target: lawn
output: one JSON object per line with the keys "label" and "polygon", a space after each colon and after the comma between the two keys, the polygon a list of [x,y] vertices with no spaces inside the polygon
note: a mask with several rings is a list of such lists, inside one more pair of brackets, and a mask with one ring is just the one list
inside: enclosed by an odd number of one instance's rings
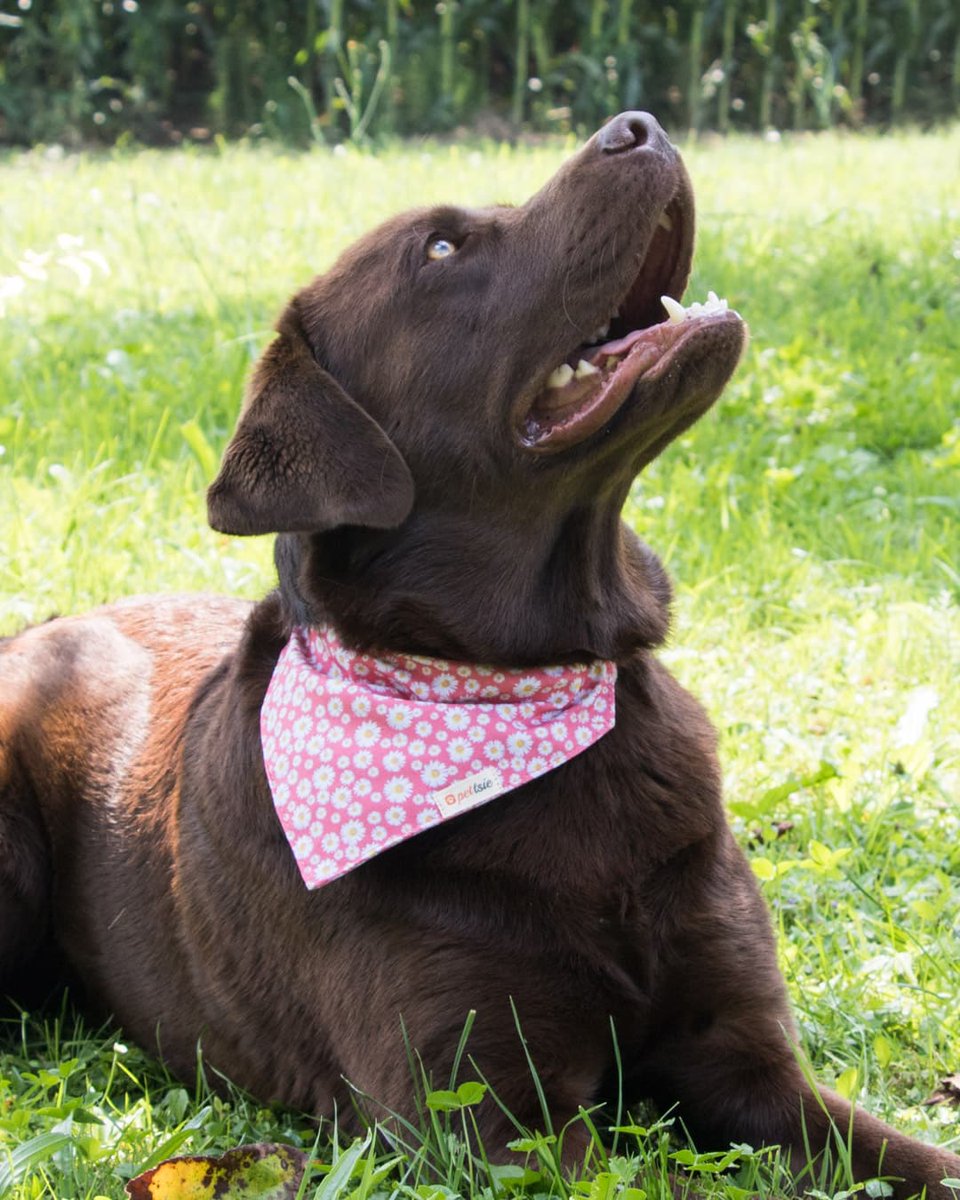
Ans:
{"label": "lawn", "polygon": [[[675,621],[663,659],[707,705],[720,733],[732,823],[774,905],[782,955],[807,1052],[821,1077],[910,1133],[958,1146],[957,1106],[925,1102],[944,1076],[960,1070],[960,207],[957,188],[960,129],[925,135],[706,142],[685,152],[700,202],[699,254],[688,300],[715,289],[749,320],[753,341],[735,380],[717,407],[643,474],[626,516],[663,557],[676,581]],[[132,592],[207,589],[257,596],[271,585],[270,539],[234,540],[208,531],[202,495],[238,410],[244,378],[285,298],[371,223],[403,206],[434,200],[521,200],[552,172],[570,147],[441,146],[428,143],[383,152],[295,155],[260,148],[82,157],[39,151],[0,158],[0,632]],[[252,1139],[313,1146],[315,1131],[305,1117],[172,1079],[113,1029],[90,1029],[67,1006],[59,1017],[11,1019],[0,1036],[0,1195],[120,1198],[124,1180],[172,1153],[216,1151]],[[325,1184],[325,1193],[435,1200],[476,1193],[572,1194],[548,1169],[489,1181],[443,1133],[463,1114],[436,1114],[423,1149],[395,1155],[376,1144]],[[682,1145],[657,1129],[625,1135],[572,1192],[591,1200],[638,1200],[634,1183],[653,1193]],[[708,1186],[736,1200],[742,1187],[770,1187],[770,1172],[743,1150],[734,1169]],[[316,1157],[328,1166],[336,1153],[323,1126]]]}

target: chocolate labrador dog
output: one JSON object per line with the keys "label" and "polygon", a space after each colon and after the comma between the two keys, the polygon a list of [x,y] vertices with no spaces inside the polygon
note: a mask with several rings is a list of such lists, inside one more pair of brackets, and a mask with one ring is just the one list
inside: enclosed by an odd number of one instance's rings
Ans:
{"label": "chocolate labrador dog", "polygon": [[[18,992],[48,944],[56,944],[92,999],[179,1073],[193,1074],[197,1054],[255,1095],[321,1113],[349,1110],[353,1087],[398,1113],[410,1113],[412,1088],[400,1024],[435,1080],[445,1085],[468,1011],[476,1011],[468,1051],[505,1106],[530,1127],[543,1120],[516,1026],[522,1029],[556,1128],[600,1100],[616,1076],[613,1026],[627,1095],[677,1107],[698,1145],[781,1143],[800,1168],[806,1153],[849,1138],[858,1177],[889,1176],[901,1197],[920,1191],[947,1200],[960,1158],[909,1139],[804,1078],[764,902],[724,820],[714,736],[702,710],[653,656],[668,627],[669,584],[657,559],[619,519],[636,473],[715,402],[742,353],[745,326],[722,302],[680,307],[691,263],[695,213],[690,185],[677,154],[651,116],[627,112],[608,123],[523,207],[413,210],[373,230],[290,302],[261,361],[208,503],[212,526],[232,534],[275,534],[279,589],[256,605],[203,597],[128,600],[83,617],[61,618],[7,640],[0,655],[0,973],[4,990]],[[488,1152],[504,1146],[514,1129],[488,1096],[476,1113]],[[563,1143],[568,1163],[584,1153],[587,1136],[572,1124]]]}

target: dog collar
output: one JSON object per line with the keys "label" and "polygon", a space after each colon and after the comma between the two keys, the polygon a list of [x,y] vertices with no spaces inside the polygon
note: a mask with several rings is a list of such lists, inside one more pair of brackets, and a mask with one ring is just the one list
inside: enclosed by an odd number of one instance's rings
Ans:
{"label": "dog collar", "polygon": [[346,648],[330,628],[297,627],[279,656],[261,711],[260,727],[266,774],[279,819],[307,888],[318,888],[400,842],[516,788],[572,759],[614,727],[616,666],[608,661],[527,669],[478,666],[413,655],[365,655]]}

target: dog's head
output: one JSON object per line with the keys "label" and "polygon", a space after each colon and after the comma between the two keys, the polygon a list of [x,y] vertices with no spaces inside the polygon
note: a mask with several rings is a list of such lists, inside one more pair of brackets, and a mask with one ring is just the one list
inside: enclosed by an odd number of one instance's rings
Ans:
{"label": "dog's head", "polygon": [[669,320],[659,297],[681,298],[691,265],[694,219],[692,189],[676,152],[651,116],[628,112],[610,122],[523,207],[421,209],[396,217],[364,237],[290,302],[253,377],[248,401],[209,496],[210,524],[232,534],[277,533],[281,584],[295,620],[331,620],[355,643],[511,663],[619,653],[664,636],[668,587],[654,556],[620,525],[619,513],[635,473],[714,402],[738,362],[745,328],[736,313],[720,310]]}

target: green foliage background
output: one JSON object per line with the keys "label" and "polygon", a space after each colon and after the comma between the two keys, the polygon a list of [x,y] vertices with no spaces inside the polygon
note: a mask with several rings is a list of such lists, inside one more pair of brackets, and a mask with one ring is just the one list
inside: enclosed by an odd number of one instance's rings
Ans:
{"label": "green foliage background", "polygon": [[672,128],[825,128],[839,123],[935,121],[960,111],[960,10],[954,0],[681,0],[665,5],[645,0],[316,0],[0,0],[0,139],[18,143],[57,140],[71,144],[132,138],[153,143],[243,135],[275,137],[297,143],[449,130],[469,122],[498,134],[518,131],[585,132],[615,110],[648,107]]}

